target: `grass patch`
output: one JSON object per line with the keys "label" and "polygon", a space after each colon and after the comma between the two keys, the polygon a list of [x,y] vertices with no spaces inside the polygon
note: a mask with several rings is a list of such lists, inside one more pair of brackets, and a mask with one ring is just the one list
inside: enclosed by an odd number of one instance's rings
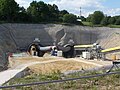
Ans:
{"label": "grass patch", "polygon": [[[86,21],[82,22],[84,26],[97,27],[104,27],[102,25],[98,24],[99,25],[94,25],[90,22],[84,22]],[[120,28],[120,25],[109,25],[105,27],[116,28]]]}
{"label": "grass patch", "polygon": [[120,25],[107,25],[111,28],[120,28]]}
{"label": "grass patch", "polygon": [[[102,90],[120,90],[120,75],[111,75],[107,76],[103,76],[94,78],[86,79],[82,79],[75,81],[71,81],[60,83],[55,83],[43,85],[28,86],[22,87],[18,87],[15,89],[20,90],[99,90],[97,89]],[[77,78],[81,76],[94,75],[99,74],[104,72],[99,71],[101,72],[96,72],[80,73],[76,73],[68,75],[63,75],[63,74],[59,72],[61,71],[54,72],[53,70],[53,73],[47,74],[33,74],[26,76],[23,78],[19,78],[11,80],[7,85],[22,84],[36,82],[49,81],[54,80],[58,80],[72,78]],[[5,90],[13,90],[11,89],[2,89]],[[120,70],[116,70],[119,71],[120,71]]]}
{"label": "grass patch", "polygon": [[92,22],[82,22],[84,26],[96,27],[101,27],[103,26],[99,24],[97,25],[93,25]]}
{"label": "grass patch", "polygon": [[82,25],[88,26],[92,26],[92,23],[90,22],[84,22],[86,21],[82,22],[84,24]]}

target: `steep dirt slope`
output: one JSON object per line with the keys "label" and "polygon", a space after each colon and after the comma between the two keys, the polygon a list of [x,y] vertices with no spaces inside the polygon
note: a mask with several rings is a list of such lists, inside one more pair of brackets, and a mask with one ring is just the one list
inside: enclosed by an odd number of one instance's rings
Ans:
{"label": "steep dirt slope", "polygon": [[74,39],[76,45],[77,44],[90,44],[95,42],[99,42],[103,48],[108,48],[118,46],[120,45],[119,39],[120,41],[120,32],[119,28],[115,28],[101,27],[91,27],[81,26],[73,25],[69,26],[54,24],[13,24],[7,23],[9,24],[0,24],[0,66],[4,66],[2,65],[6,64],[6,59],[5,57],[7,52],[16,52],[16,49],[19,48],[26,48],[35,38],[39,38],[41,42],[41,44],[46,45],[53,45],[54,40],[55,41],[57,42],[62,41],[63,44],[67,43],[70,38]]}
{"label": "steep dirt slope", "polygon": [[4,25],[0,25],[0,70],[4,68],[5,65],[7,65],[7,56],[8,52],[15,52],[16,51],[16,47],[15,43],[14,43],[9,31]]}

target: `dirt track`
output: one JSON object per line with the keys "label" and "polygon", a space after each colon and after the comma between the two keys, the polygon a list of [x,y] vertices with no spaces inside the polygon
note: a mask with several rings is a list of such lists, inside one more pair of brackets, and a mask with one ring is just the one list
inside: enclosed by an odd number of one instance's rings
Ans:
{"label": "dirt track", "polygon": [[72,70],[80,70],[84,69],[84,70],[92,68],[106,66],[106,65],[110,65],[112,63],[109,61],[99,61],[89,60],[85,60],[78,58],[74,58],[68,59],[60,57],[56,57],[48,56],[46,57],[17,57],[11,58],[11,69],[14,68],[18,67],[22,65],[26,65],[30,63],[38,62],[38,64],[36,64],[32,65],[32,63],[28,68],[32,71],[30,72],[37,73],[50,73],[54,71],[55,72],[57,71],[64,72]]}

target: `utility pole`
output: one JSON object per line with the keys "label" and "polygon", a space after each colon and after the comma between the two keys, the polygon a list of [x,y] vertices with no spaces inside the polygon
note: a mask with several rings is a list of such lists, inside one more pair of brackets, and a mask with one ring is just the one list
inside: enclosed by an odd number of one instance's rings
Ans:
{"label": "utility pole", "polygon": [[80,9],[80,18],[82,15],[81,6]]}

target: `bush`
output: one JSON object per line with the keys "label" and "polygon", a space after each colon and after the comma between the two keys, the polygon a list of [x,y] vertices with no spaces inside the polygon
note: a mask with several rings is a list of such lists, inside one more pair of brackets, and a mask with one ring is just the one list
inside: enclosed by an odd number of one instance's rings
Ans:
{"label": "bush", "polygon": [[111,17],[108,22],[111,24],[115,24],[116,19],[114,18],[116,17]]}
{"label": "bush", "polygon": [[120,17],[116,20],[115,25],[120,25]]}
{"label": "bush", "polygon": [[104,17],[104,16],[103,12],[99,11],[95,11],[93,15],[92,14],[91,22],[94,24],[100,24],[102,20]]}
{"label": "bush", "polygon": [[71,14],[65,14],[63,17],[63,22],[66,23],[76,23],[77,21],[77,17],[75,15]]}
{"label": "bush", "polygon": [[105,26],[109,24],[108,19],[109,21],[109,17],[104,17],[101,22],[101,25]]}

